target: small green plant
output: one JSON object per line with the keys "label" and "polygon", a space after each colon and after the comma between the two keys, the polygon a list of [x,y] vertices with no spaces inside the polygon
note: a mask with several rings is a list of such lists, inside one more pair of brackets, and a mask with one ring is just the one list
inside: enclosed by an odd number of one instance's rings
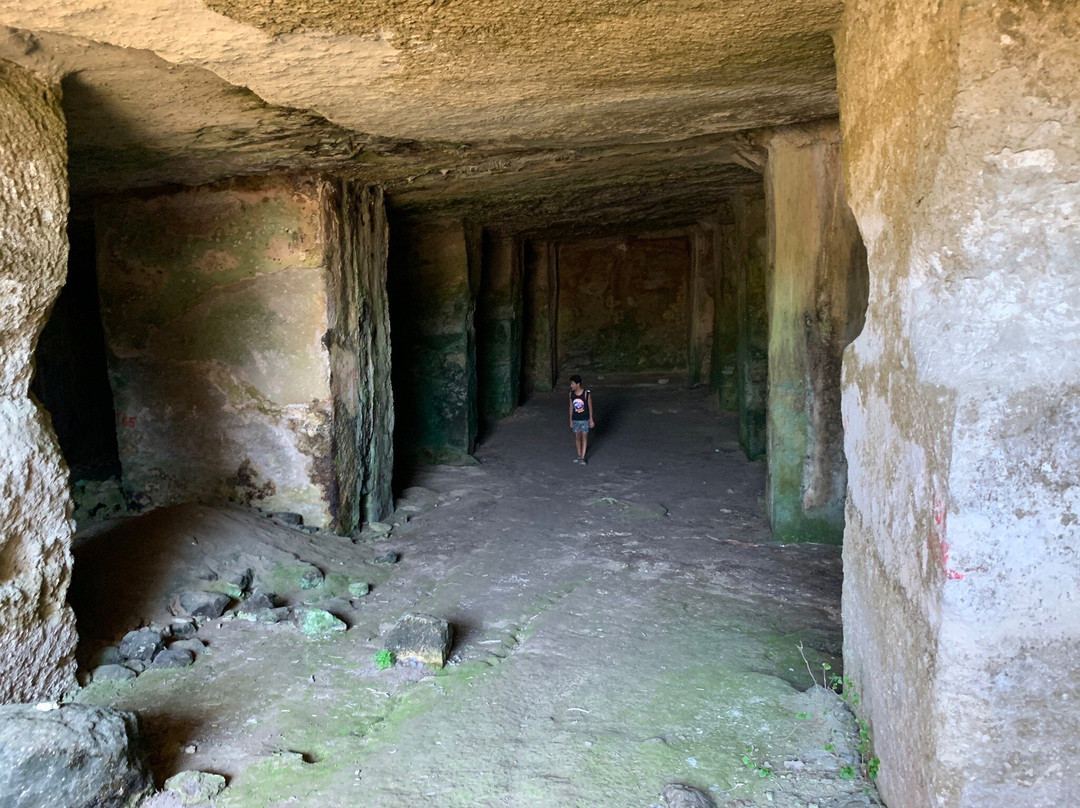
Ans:
{"label": "small green plant", "polygon": [[774,773],[767,762],[763,762],[759,763],[756,759],[757,750],[754,746],[748,744],[742,759],[745,766],[756,774],[760,778],[768,778],[774,776]]}
{"label": "small green plant", "polygon": [[374,656],[374,662],[377,669],[381,671],[391,668],[395,663],[395,658],[393,652],[384,649],[377,652]]}
{"label": "small green plant", "polygon": [[[859,738],[856,748],[860,765],[844,764],[840,766],[839,775],[842,779],[854,779],[861,773],[870,781],[876,780],[880,767],[880,759],[873,755],[873,744],[869,724],[863,719],[855,715],[855,719]],[[860,703],[861,697],[852,679],[846,676],[840,676],[832,672],[832,666],[828,663],[822,663],[822,686],[838,694],[851,709],[852,714]],[[819,684],[810,666],[801,643],[797,646],[815,686]],[[835,744],[829,743],[824,746],[824,750],[835,754]],[[807,713],[800,713],[796,716],[801,719],[809,717]]]}

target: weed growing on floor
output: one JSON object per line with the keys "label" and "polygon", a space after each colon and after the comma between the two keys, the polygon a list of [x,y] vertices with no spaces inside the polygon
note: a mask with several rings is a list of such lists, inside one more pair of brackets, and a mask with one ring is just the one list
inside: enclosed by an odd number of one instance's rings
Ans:
{"label": "weed growing on floor", "polygon": [[[805,655],[803,646],[800,642],[797,647],[811,677],[815,685],[819,685],[838,694],[849,707],[854,715],[859,738],[856,748],[858,759],[858,766],[840,760],[839,775],[841,779],[854,780],[861,774],[871,781],[876,780],[880,767],[880,759],[873,755],[873,745],[869,724],[855,713],[855,708],[860,704],[861,697],[853,681],[848,677],[835,674],[830,663],[821,662],[822,674],[821,684],[816,678]],[[824,746],[825,751],[836,754],[835,745],[830,742]],[[810,717],[807,713],[799,713],[796,717],[802,719]]]}
{"label": "weed growing on floor", "polygon": [[747,744],[745,753],[742,757],[742,761],[746,767],[752,771],[760,778],[768,778],[775,775],[770,765],[765,761],[759,763],[757,760],[757,749],[751,744]]}
{"label": "weed growing on floor", "polygon": [[374,663],[377,669],[380,671],[386,670],[394,666],[395,660],[393,652],[384,649],[377,652],[374,656]]}

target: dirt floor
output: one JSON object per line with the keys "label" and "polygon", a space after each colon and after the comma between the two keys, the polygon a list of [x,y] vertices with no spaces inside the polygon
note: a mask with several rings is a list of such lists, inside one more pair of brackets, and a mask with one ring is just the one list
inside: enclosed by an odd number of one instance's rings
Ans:
{"label": "dirt floor", "polygon": [[[823,662],[840,669],[840,552],[835,546],[771,544],[762,512],[764,466],[746,462],[737,445],[735,419],[716,413],[706,392],[652,379],[614,386],[613,380],[593,380],[598,425],[586,467],[575,465],[564,392],[538,396],[487,434],[471,466],[425,468],[408,481],[386,537],[367,527],[358,540],[291,528],[250,510],[183,505],[91,530],[77,548],[73,598],[82,634],[82,665],[131,628],[170,621],[175,594],[185,589],[218,589],[234,572],[253,569],[256,587],[273,591],[288,605],[322,607],[342,619],[349,629],[310,637],[289,621],[267,625],[226,616],[200,625],[197,637],[206,645],[190,669],[145,672],[130,682],[99,681],[82,689],[77,700],[135,710],[144,722],[157,781],[183,769],[201,769],[226,775],[229,786],[214,803],[221,808],[419,805],[642,808],[658,804],[665,783],[682,782],[709,792],[718,805],[841,808],[881,805],[857,760],[857,726],[840,697],[820,687]],[[402,664],[380,672],[372,660],[398,616],[416,611],[446,618],[456,630],[450,665],[439,671]],[[348,584],[371,583],[370,594],[353,598]],[[389,550],[401,555],[396,564],[374,562]]]}

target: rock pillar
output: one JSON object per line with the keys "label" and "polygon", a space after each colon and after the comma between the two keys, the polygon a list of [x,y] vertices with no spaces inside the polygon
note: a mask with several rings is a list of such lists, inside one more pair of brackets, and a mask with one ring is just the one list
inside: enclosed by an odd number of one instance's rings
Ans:
{"label": "rock pillar", "polygon": [[525,269],[524,321],[523,368],[524,384],[526,392],[551,391],[557,379],[556,330],[558,298],[557,245],[546,241],[527,241],[524,252]]}
{"label": "rock pillar", "polygon": [[382,520],[393,511],[392,493],[394,409],[391,381],[391,349],[387,286],[388,229],[382,189],[345,182],[323,182],[320,191],[329,288],[327,332],[333,405],[333,457],[338,496],[337,523],[343,534],[355,530],[362,522]]}
{"label": "rock pillar", "polygon": [[735,247],[734,256],[737,267],[736,305],[738,329],[736,377],[740,443],[749,460],[760,460],[765,454],[766,401],[768,378],[768,321],[766,288],[768,272],[766,213],[764,194],[742,190],[733,201]]}
{"label": "rock pillar", "polygon": [[1041,808],[1080,804],[1080,718],[1080,236],[1080,6],[1072,2],[960,2],[883,4],[872,0],[849,1],[838,43],[839,90],[849,199],[867,242],[871,298],[864,330],[845,356],[843,404],[849,483],[844,551],[845,668],[862,695],[860,711],[869,720],[881,765],[879,787],[890,808]]}
{"label": "rock pillar", "polygon": [[519,403],[522,363],[522,260],[521,243],[509,235],[485,231],[483,239],[482,273],[477,309],[478,394],[481,420],[490,422],[511,414]]}
{"label": "rock pillar", "polygon": [[477,388],[474,319],[476,288],[476,258],[470,267],[469,247],[475,244],[460,220],[402,222],[391,227],[390,277],[395,399],[397,416],[396,447],[407,454],[420,454],[425,461],[452,462],[472,452],[477,435]]}
{"label": "rock pillar", "polygon": [[767,501],[775,538],[785,541],[817,541],[840,543],[843,534],[846,475],[840,407],[840,369],[843,350],[862,328],[867,292],[865,249],[843,191],[839,128],[834,123],[808,129],[796,128],[779,131],[770,139],[766,175],[770,259],[767,452],[768,464]]}
{"label": "rock pillar", "polygon": [[715,311],[716,271],[715,233],[719,223],[704,220],[692,229],[690,235],[690,247],[691,253],[689,287],[689,310],[688,314],[689,336],[688,355],[690,382],[695,387],[710,380],[713,348]]}
{"label": "rock pillar", "polygon": [[738,413],[738,340],[739,336],[738,299],[738,288],[741,265],[737,259],[735,226],[731,224],[722,224],[711,231],[714,278],[714,312],[712,357],[710,373],[710,389],[718,394],[720,409]]}
{"label": "rock pillar", "polygon": [[48,420],[37,403],[28,397],[34,347],[51,305],[64,282],[68,247],[65,228],[68,212],[65,125],[57,92],[29,73],[5,61],[0,63],[0,296],[0,518],[0,703],[58,698],[74,684],[76,635],[73,615],[65,601],[71,573],[70,545],[73,528],[66,470]]}
{"label": "rock pillar", "polygon": [[361,512],[370,517],[389,508],[385,301],[382,290],[384,226],[374,198],[360,190],[305,180],[269,179],[105,201],[97,206],[98,269],[125,493],[139,505],[156,506],[187,501],[232,501],[301,513],[308,524],[353,529]]}

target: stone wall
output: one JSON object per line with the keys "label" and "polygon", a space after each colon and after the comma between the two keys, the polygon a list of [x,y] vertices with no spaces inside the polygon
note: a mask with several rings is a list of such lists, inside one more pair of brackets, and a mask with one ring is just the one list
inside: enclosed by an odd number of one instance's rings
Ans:
{"label": "stone wall", "polygon": [[389,276],[396,418],[395,449],[404,455],[421,455],[423,460],[452,461],[472,452],[478,431],[476,359],[474,313],[480,261],[475,254],[470,262],[470,245],[475,253],[478,239],[468,235],[460,219],[392,223]]}
{"label": "stone wall", "polygon": [[490,422],[511,414],[519,403],[522,371],[522,257],[521,242],[508,235],[485,231],[483,237],[482,271],[476,321],[479,410],[481,421]]}
{"label": "stone wall", "polygon": [[0,334],[0,523],[4,526],[0,539],[0,703],[57,698],[74,685],[76,635],[73,615],[65,601],[71,573],[70,547],[72,531],[67,473],[46,415],[27,393],[33,371],[31,355],[51,305],[65,279],[67,249],[65,227],[68,211],[65,128],[58,93],[33,75],[5,61],[0,61]]}
{"label": "stone wall", "polygon": [[845,348],[862,328],[867,294],[866,252],[843,191],[839,130],[836,124],[780,129],[769,140],[766,174],[770,260],[767,453],[768,459],[767,501],[774,536],[780,541],[817,541],[840,543],[843,534],[846,475],[840,407],[841,358]]}
{"label": "stone wall", "polygon": [[687,370],[690,337],[689,310],[692,239],[686,232],[561,242],[559,246],[557,339],[560,374],[578,373]]}
{"label": "stone wall", "polygon": [[309,524],[352,529],[361,515],[383,514],[389,506],[388,438],[387,412],[385,299],[381,292],[385,230],[375,199],[354,188],[301,179],[268,179],[99,202],[96,210],[99,276],[125,492],[143,508],[188,501],[233,502],[301,513]]}
{"label": "stone wall", "polygon": [[871,0],[851,0],[838,41],[839,86],[848,196],[866,242],[870,271],[870,300],[865,329],[845,355],[843,406],[849,485],[844,551],[845,667],[862,696],[860,710],[871,723],[882,770],[878,785],[890,808],[1056,807],[1079,804],[1080,592],[1080,223],[1080,6],[1072,2],[959,2],[884,4]]}

